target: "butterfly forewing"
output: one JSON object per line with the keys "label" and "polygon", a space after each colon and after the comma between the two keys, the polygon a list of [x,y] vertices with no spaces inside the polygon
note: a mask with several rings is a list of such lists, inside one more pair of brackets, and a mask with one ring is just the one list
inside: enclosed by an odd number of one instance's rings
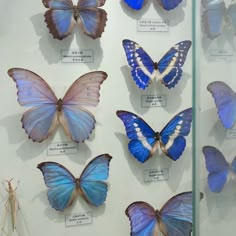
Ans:
{"label": "butterfly forewing", "polygon": [[135,10],[138,10],[142,9],[142,8],[144,4],[145,0],[124,0],[125,3],[131,8]]}
{"label": "butterfly forewing", "polygon": [[158,0],[158,1],[162,7],[166,10],[171,10],[177,7],[182,1],[183,0]]}

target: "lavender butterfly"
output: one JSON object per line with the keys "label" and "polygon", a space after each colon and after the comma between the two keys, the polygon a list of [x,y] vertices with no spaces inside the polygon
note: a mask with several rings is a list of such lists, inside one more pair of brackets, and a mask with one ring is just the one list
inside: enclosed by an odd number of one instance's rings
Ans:
{"label": "lavender butterfly", "polygon": [[25,112],[22,117],[22,121],[23,127],[29,138],[36,142],[41,142],[50,136],[59,123],[70,138],[76,142],[83,142],[88,138],[95,126],[95,117],[87,110],[82,106],[97,106],[100,94],[99,95],[100,86],[107,77],[106,73],[102,71],[95,71],[83,75],[72,84],[67,91],[62,99],[58,99],[48,84],[38,75],[29,70],[17,68],[13,68],[8,71],[9,76],[12,77],[16,84],[18,91],[18,101],[21,106],[32,107],[32,108]]}
{"label": "lavender butterfly", "polygon": [[[139,201],[135,202],[128,206],[125,212],[129,218],[131,225],[131,236],[155,236],[159,235],[159,230],[165,236],[187,236],[191,235],[192,229],[192,192],[184,192],[174,196],[165,203],[161,210],[155,210],[152,206],[145,202]],[[201,200],[203,197],[203,192],[200,195]]]}
{"label": "lavender butterfly", "polygon": [[61,40],[68,36],[72,31],[77,22],[84,34],[94,39],[100,37],[104,30],[106,24],[107,18],[107,14],[105,10],[98,8],[104,5],[106,0],[79,0],[76,7],[74,6],[72,0],[43,0],[43,3],[46,8],[50,9],[46,11],[45,15],[45,21],[48,27],[54,38]]}

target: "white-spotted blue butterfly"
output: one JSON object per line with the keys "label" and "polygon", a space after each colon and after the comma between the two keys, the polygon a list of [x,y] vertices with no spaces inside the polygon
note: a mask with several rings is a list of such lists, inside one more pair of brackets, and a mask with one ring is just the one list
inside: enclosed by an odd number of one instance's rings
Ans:
{"label": "white-spotted blue butterfly", "polygon": [[[160,231],[165,236],[190,236],[192,231],[192,211],[193,207],[192,200],[192,192],[184,192],[174,196],[167,201],[160,210],[156,210],[149,204],[145,202],[140,201],[130,204],[127,208],[125,212],[128,217],[130,221],[131,229],[131,236],[158,236]],[[200,200],[204,197],[203,193],[200,193]]]}
{"label": "white-spotted blue butterfly", "polygon": [[79,178],[75,178],[68,169],[58,163],[54,162],[42,162],[37,166],[42,172],[46,186],[49,188],[47,193],[49,202],[52,207],[57,210],[62,211],[66,208],[72,205],[78,194],[82,196],[86,202],[92,205],[97,207],[102,204],[103,204],[106,199],[107,195],[108,187],[106,182],[103,182],[108,179],[109,171],[109,163],[112,158],[109,154],[103,154],[96,157],[90,161],[83,171]]}
{"label": "white-spotted blue butterfly", "polygon": [[87,139],[94,128],[96,123],[95,118],[91,112],[84,108],[84,106],[97,106],[100,94],[99,95],[100,86],[107,77],[106,73],[102,71],[96,71],[85,74],[75,81],[69,88],[62,99],[58,99],[53,91],[47,83],[38,75],[26,69],[14,68],[8,71],[9,76],[12,77],[16,84],[18,91],[17,93],[18,97],[18,101],[21,106],[28,107],[33,107],[25,112],[22,117],[22,121],[23,127],[29,138],[37,142],[41,142],[50,136],[56,127],[60,124],[68,137],[76,142],[82,142]]}
{"label": "white-spotted blue butterfly", "polygon": [[142,89],[146,89],[151,82],[156,78],[159,80],[169,89],[175,87],[175,86],[181,78],[183,72],[181,67],[184,65],[189,49],[191,46],[191,41],[188,40],[179,42],[175,45],[162,57],[158,63],[153,61],[149,55],[148,55],[140,45],[133,41],[127,39],[123,40],[123,45],[126,55],[128,63],[131,68],[131,74],[137,86]]}
{"label": "white-spotted blue butterfly", "polygon": [[219,36],[222,32],[225,26],[229,26],[235,35],[236,31],[236,2],[232,1],[228,7],[229,8],[226,8],[224,0],[202,0],[202,9],[203,7],[202,20],[203,28],[208,38],[213,39]]}
{"label": "white-spotted blue butterfly", "polygon": [[225,83],[221,81],[214,81],[207,86],[207,90],[211,93],[215,101],[216,106],[218,111],[218,115],[221,122],[224,127],[225,128],[229,129],[233,127],[235,123],[236,119],[236,93]]}
{"label": "white-spotted blue butterfly", "polygon": [[204,146],[202,149],[203,155],[204,153],[205,159],[206,167],[209,173],[208,176],[208,184],[210,191],[218,193],[222,191],[223,188],[227,181],[229,181],[230,177],[232,177],[236,180],[236,158],[235,156],[233,160],[230,165],[226,160],[223,154],[216,148],[212,146]]}
{"label": "white-spotted blue butterfly", "polygon": [[186,141],[184,137],[188,135],[190,131],[192,119],[192,107],[182,111],[173,117],[162,130],[161,132],[156,132],[141,118],[135,114],[127,111],[120,110],[116,112],[117,116],[123,121],[126,131],[127,137],[131,140],[128,145],[129,150],[132,155],[139,161],[143,163],[153,156],[153,155],[157,149],[159,144],[162,151],[170,158],[175,161],[181,156],[184,150],[186,145]]}
{"label": "white-spotted blue butterfly", "polygon": [[54,38],[61,40],[68,36],[72,31],[76,22],[79,26],[84,34],[94,39],[100,37],[104,30],[106,23],[107,19],[107,15],[106,11],[100,8],[100,7],[104,5],[106,0],[78,0],[77,6],[74,6],[72,0],[43,0],[43,3],[46,8],[50,9],[46,11],[45,15],[45,21],[48,27]]}

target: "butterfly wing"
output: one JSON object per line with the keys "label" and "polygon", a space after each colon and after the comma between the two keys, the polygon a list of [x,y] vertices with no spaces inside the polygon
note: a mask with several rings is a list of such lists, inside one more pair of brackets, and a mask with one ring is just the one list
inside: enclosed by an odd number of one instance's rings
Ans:
{"label": "butterfly wing", "polygon": [[116,112],[117,116],[121,119],[124,124],[128,138],[131,139],[128,146],[130,153],[139,161],[143,163],[149,159],[154,153],[156,150],[158,143],[158,137],[151,127],[141,118],[133,113],[126,111],[124,111],[120,110]]}
{"label": "butterfly wing", "polygon": [[123,45],[126,55],[128,63],[131,68],[131,74],[133,79],[139,88],[144,89],[150,84],[155,77],[156,75],[156,70],[155,65],[151,58],[150,57],[144,50],[140,45],[133,41],[126,39],[124,40],[123,41]]}
{"label": "butterfly wing", "polygon": [[224,0],[202,0],[202,9],[203,7],[202,20],[203,28],[208,38],[213,39],[219,36],[221,33],[225,24],[226,13],[226,9]]}
{"label": "butterfly wing", "polygon": [[218,111],[218,115],[220,120],[222,124],[225,128],[231,128],[234,126],[236,117],[236,95],[234,91],[226,84],[220,81],[216,81],[211,83],[207,86],[207,90],[211,93],[215,101],[216,106]]}
{"label": "butterfly wing", "polygon": [[171,10],[177,7],[182,1],[183,0],[158,0],[158,1],[162,7],[166,10]]}
{"label": "butterfly wing", "polygon": [[57,107],[56,105],[58,100],[56,96],[52,90],[49,86],[41,77],[34,73],[28,70],[17,68],[13,68],[8,71],[9,76],[12,77],[16,84],[18,92],[18,101],[21,106],[32,107],[32,108],[24,113],[22,119],[23,127],[31,140],[35,141],[40,142],[47,138],[58,124],[57,117],[56,118]]}
{"label": "butterfly wing", "polygon": [[209,173],[208,176],[208,183],[209,189],[213,192],[221,192],[227,180],[227,179],[229,172],[229,165],[225,159],[225,158],[221,152],[216,148],[212,146],[204,146],[202,149],[205,159],[206,167]]}
{"label": "butterfly wing", "polygon": [[124,0],[125,3],[131,8],[135,10],[138,10],[142,9],[142,8],[144,4],[145,0]]}
{"label": "butterfly wing", "polygon": [[109,164],[112,157],[106,153],[95,158],[91,161],[89,163],[85,168],[80,177],[80,188],[82,192],[82,194],[84,198],[88,203],[93,205],[97,207],[98,206],[102,204],[103,204],[106,199],[108,189],[107,188],[107,184],[103,181],[108,179],[109,171]]}
{"label": "butterfly wing", "polygon": [[59,117],[60,122],[66,133],[71,139],[77,142],[82,142],[89,137],[90,133],[91,133],[95,126],[95,119],[92,113],[91,113],[82,106],[97,106],[99,100],[100,92],[99,94],[100,86],[107,77],[106,73],[102,71],[93,71],[95,72],[90,72],[82,76],[73,83],[67,91],[62,101],[63,105],[62,111],[60,112]]}
{"label": "butterfly wing", "polygon": [[78,193],[76,189],[76,180],[74,176],[63,166],[55,162],[43,162],[39,164],[38,164],[37,168],[39,168],[43,174],[45,183],[48,188],[48,194],[47,192],[49,203],[50,201],[51,206],[57,210],[62,211],[66,208],[70,206],[73,202]]}
{"label": "butterfly wing", "polygon": [[44,15],[46,24],[54,38],[61,40],[68,36],[72,31],[74,27],[75,23],[74,17],[73,2],[70,0],[43,0],[43,3],[46,8],[50,9],[46,11]]}
{"label": "butterfly wing", "polygon": [[188,109],[182,111],[173,117],[169,122],[163,129],[160,134],[160,145],[163,152],[169,157],[173,160],[176,161],[182,154],[184,150],[186,145],[186,141],[184,137],[188,135],[190,131],[191,127],[192,117],[192,108],[188,108]]}
{"label": "butterfly wing", "polygon": [[228,14],[231,27],[234,34],[236,34],[236,2],[231,2],[231,3],[228,8]]}
{"label": "butterfly wing", "polygon": [[128,217],[130,221],[131,229],[131,236],[157,236],[158,234],[156,214],[155,211],[152,206],[145,202],[134,202],[128,206],[125,212]]}
{"label": "butterfly wing", "polygon": [[169,50],[161,59],[158,63],[157,65],[158,71],[158,77],[163,84],[170,89],[174,87],[178,82],[181,78],[183,72],[181,67],[184,65],[188,52],[191,46],[191,41],[187,40],[178,43]]}

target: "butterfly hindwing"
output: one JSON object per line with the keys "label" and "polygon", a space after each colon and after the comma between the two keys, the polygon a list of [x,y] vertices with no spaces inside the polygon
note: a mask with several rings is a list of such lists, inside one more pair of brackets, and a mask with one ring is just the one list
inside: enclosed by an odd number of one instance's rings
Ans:
{"label": "butterfly hindwing", "polygon": [[183,0],[158,0],[158,1],[162,7],[166,10],[171,10],[177,7],[182,1]]}

